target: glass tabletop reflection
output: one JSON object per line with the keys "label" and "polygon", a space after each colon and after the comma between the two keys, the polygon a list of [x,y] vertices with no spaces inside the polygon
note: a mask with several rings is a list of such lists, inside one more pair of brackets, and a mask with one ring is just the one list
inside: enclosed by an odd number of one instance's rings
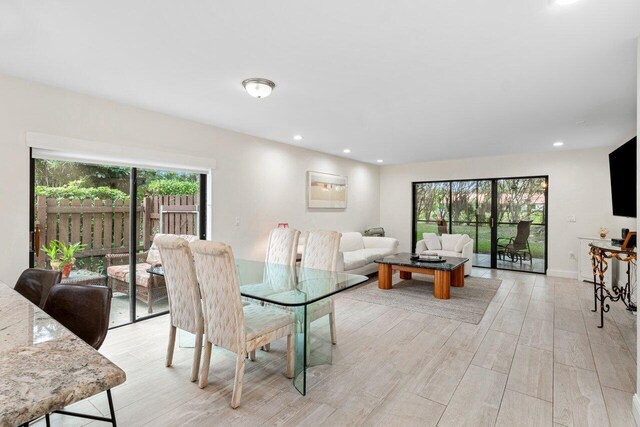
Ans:
{"label": "glass tabletop reflection", "polygon": [[[242,296],[282,306],[302,306],[312,304],[328,297],[356,286],[368,280],[366,276],[306,268],[241,259],[236,259],[236,264]],[[164,275],[162,267],[158,266],[147,270],[150,274]]]}
{"label": "glass tabletop reflection", "polygon": [[[332,343],[329,312],[334,313],[332,296],[361,284],[368,280],[366,276],[276,264],[247,260],[235,259],[242,296],[256,301],[261,304],[265,303],[277,305],[293,313],[295,320],[295,345],[293,386],[304,396],[307,388],[306,371],[308,367],[332,363]],[[158,266],[147,270],[150,274],[165,275],[162,267]]]}

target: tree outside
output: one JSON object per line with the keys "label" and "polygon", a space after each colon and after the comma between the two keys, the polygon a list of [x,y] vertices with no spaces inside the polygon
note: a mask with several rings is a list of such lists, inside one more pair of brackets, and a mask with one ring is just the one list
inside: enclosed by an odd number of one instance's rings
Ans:
{"label": "tree outside", "polygon": [[[450,225],[452,233],[467,234],[475,240],[475,252],[481,254],[491,254],[491,230],[490,226],[491,210],[491,180],[467,181],[420,183],[414,184],[416,229],[416,237],[419,241],[425,232],[439,233],[436,221],[440,217],[444,218]],[[546,223],[545,214],[545,178],[497,179],[498,203],[498,237],[508,239],[516,236],[518,221],[532,221],[529,242],[533,258],[544,258],[544,245]]]}

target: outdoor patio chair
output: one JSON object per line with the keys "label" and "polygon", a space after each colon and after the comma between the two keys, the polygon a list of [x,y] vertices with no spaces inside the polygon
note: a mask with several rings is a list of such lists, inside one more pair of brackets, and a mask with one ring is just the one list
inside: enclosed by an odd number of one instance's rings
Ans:
{"label": "outdoor patio chair", "polygon": [[[498,254],[501,259],[509,258],[511,262],[520,261],[520,263],[527,260],[527,254],[528,256],[528,261],[532,263],[532,256],[529,242],[528,240],[530,235],[531,221],[520,221],[517,225],[517,233],[515,237],[505,238],[498,238]],[[505,244],[500,244],[500,240],[506,240],[509,242]]]}
{"label": "outdoor patio chair", "polygon": [[[147,305],[149,314],[153,312],[153,304],[167,298],[167,293],[165,281],[163,277],[158,275],[152,275],[146,271],[152,267],[161,265],[160,253],[155,243],[155,238],[165,235],[159,233],[154,236],[154,242],[151,246],[148,251],[142,252],[136,255],[136,299],[141,301]],[[114,292],[129,294],[129,254],[107,254],[105,257],[105,266],[108,279],[108,283]],[[178,236],[190,242],[198,240],[198,236],[192,235],[180,235]]]}

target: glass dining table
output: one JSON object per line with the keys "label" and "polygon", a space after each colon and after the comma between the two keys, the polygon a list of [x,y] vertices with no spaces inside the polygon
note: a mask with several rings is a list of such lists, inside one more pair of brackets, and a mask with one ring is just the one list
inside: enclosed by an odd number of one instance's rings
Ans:
{"label": "glass dining table", "polygon": [[[240,259],[236,259],[241,294],[249,303],[268,304],[293,312],[295,316],[296,331],[295,340],[295,367],[293,385],[302,395],[306,394],[307,385],[306,372],[307,368],[332,362],[332,346],[328,316],[312,319],[313,312],[325,312],[324,304],[332,304],[331,297],[356,286],[368,280],[366,276],[276,264]],[[146,270],[151,274],[164,275],[163,268],[159,266]]]}

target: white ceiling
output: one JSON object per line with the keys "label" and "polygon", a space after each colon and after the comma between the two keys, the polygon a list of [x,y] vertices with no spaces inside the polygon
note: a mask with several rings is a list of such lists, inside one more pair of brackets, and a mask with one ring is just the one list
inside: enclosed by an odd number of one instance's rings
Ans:
{"label": "white ceiling", "polygon": [[[640,0],[583,0],[570,6],[551,6],[547,0],[448,0],[430,1],[328,0],[312,2],[289,0],[272,1],[78,0],[72,1],[0,0],[0,73],[21,77],[290,144],[369,162],[384,158],[385,164],[548,150],[557,139],[565,142],[564,149],[620,144],[636,133],[636,39],[640,33]],[[245,94],[240,82],[247,77],[265,77],[277,82],[273,96],[258,101]],[[293,141],[293,134],[303,134],[304,141]],[[348,156],[341,151],[347,147],[353,151]]]}

